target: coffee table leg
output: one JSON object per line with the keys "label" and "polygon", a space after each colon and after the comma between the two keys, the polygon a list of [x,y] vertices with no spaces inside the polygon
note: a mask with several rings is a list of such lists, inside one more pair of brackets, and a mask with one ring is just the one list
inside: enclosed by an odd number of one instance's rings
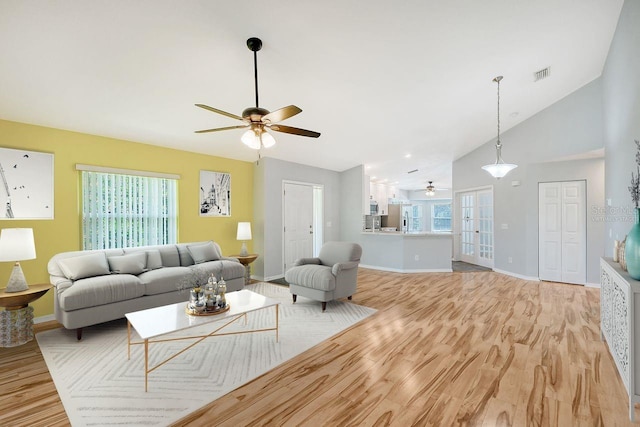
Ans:
{"label": "coffee table leg", "polygon": [[148,390],[148,384],[147,386],[148,380],[148,375],[149,371],[148,366],[148,343],[149,345],[148,339],[144,339],[145,359],[145,392],[149,391]]}
{"label": "coffee table leg", "polygon": [[127,328],[128,346],[128,360],[130,360],[130,356],[131,340],[131,325],[129,321],[127,319]]}
{"label": "coffee table leg", "polygon": [[276,342],[280,341],[279,340],[279,304],[276,304],[275,307],[276,325]]}

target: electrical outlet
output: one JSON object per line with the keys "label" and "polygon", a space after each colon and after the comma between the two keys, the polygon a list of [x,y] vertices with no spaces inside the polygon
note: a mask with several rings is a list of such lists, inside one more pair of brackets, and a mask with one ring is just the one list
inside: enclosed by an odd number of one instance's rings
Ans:
{"label": "electrical outlet", "polygon": [[414,257],[414,259],[415,261],[419,261],[419,255],[416,254]]}
{"label": "electrical outlet", "polygon": [[513,258],[512,257],[508,257],[508,263],[512,264],[511,263],[513,262]]}

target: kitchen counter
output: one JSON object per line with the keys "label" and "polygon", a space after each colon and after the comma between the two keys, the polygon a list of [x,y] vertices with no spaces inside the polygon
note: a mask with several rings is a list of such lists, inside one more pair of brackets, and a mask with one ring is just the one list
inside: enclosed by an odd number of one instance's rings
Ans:
{"label": "kitchen counter", "polygon": [[362,231],[362,234],[369,235],[376,234],[374,235],[395,236],[414,237],[427,236],[442,237],[447,238],[451,238],[452,234],[451,232],[413,232],[391,231],[368,231],[364,230],[366,231]]}
{"label": "kitchen counter", "polygon": [[452,272],[452,254],[453,244],[452,233],[385,231],[361,231],[360,243],[363,249],[360,266],[366,268],[405,273],[432,272]]}

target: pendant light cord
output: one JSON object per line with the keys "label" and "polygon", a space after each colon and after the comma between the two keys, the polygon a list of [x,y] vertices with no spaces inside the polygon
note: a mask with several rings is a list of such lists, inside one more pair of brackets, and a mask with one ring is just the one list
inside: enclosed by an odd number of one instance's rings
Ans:
{"label": "pendant light cord", "polygon": [[501,146],[500,137],[500,81],[502,78],[501,76],[494,78],[497,83],[497,147]]}

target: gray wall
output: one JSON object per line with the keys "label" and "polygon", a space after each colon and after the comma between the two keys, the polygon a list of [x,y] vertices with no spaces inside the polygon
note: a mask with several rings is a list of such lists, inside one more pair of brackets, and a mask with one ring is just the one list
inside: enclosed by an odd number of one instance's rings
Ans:
{"label": "gray wall", "polygon": [[340,240],[354,242],[359,242],[362,228],[364,188],[365,185],[369,185],[369,181],[365,181],[364,169],[361,165],[340,173],[340,218],[341,222],[340,231]]}
{"label": "gray wall", "polygon": [[[477,149],[453,163],[453,186],[456,191],[493,185],[494,197],[495,245],[494,268],[530,278],[538,278],[538,248],[537,183],[553,180],[587,179],[587,188],[602,189],[602,168],[593,163],[593,172],[580,161],[554,162],[546,166],[543,164],[565,158],[578,157],[603,148],[604,142],[602,119],[602,79],[597,79],[502,134],[503,157],[507,163],[515,163],[519,166],[503,179],[495,180],[480,167],[495,160],[495,139],[490,140]],[[588,254],[602,253],[602,238],[595,236],[600,225],[591,224],[592,228],[588,228]],[[599,276],[590,268],[587,273],[587,282],[599,283]],[[589,201],[604,200],[604,193],[588,193]],[[521,185],[513,186],[511,181],[520,181]],[[503,230],[502,224],[506,224],[508,228]],[[514,262],[507,262],[510,256]]]}
{"label": "gray wall", "polygon": [[629,231],[633,223],[628,213],[633,206],[628,189],[632,171],[636,171],[635,158],[636,147],[633,140],[640,140],[640,1],[626,0],[623,6],[617,27],[605,65],[602,78],[604,113],[605,163],[605,198],[611,202],[607,207],[605,227],[605,255],[612,256],[614,239],[621,240]]}
{"label": "gray wall", "polygon": [[[255,167],[254,176],[254,218],[256,239],[253,243],[255,252],[261,255],[252,265],[254,276],[266,280],[284,276],[282,231],[283,227],[283,181],[292,181],[324,185],[324,241],[340,240],[340,173],[328,170],[270,158],[262,158]],[[362,201],[358,210],[361,211]]]}

